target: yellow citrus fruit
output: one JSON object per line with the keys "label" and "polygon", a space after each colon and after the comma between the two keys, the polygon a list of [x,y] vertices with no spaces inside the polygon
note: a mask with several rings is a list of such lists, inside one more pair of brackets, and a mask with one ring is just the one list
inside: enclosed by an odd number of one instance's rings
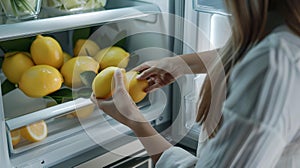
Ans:
{"label": "yellow citrus fruit", "polygon": [[[7,52],[7,53],[5,53],[4,57],[8,57],[14,55],[18,53],[18,51],[14,51],[14,52]],[[25,52],[24,53],[26,53],[30,55],[29,53]],[[30,57],[31,57],[31,56]]]}
{"label": "yellow citrus fruit", "polygon": [[27,96],[32,97],[42,97],[47,95],[55,91],[59,90],[63,82],[63,78],[59,71],[55,68],[51,66],[47,65],[35,65],[24,72],[21,78],[19,83],[19,87]]}
{"label": "yellow citrus fruit", "polygon": [[65,52],[63,52],[64,63],[71,59],[72,57],[72,56]]}
{"label": "yellow citrus fruit", "polygon": [[95,105],[93,104],[89,104],[91,105],[88,105],[84,107],[76,109],[75,112],[71,113],[74,117],[77,117],[83,119],[87,118],[92,115],[93,111],[94,113]]}
{"label": "yellow citrus fruit", "polygon": [[110,66],[113,66],[121,68],[126,68],[128,64],[129,60],[129,56],[130,54],[123,49],[119,47],[113,46],[114,47],[109,47],[101,50],[98,52],[94,58],[95,60],[99,62],[101,70],[106,68]]}
{"label": "yellow citrus fruit", "polygon": [[88,39],[80,39],[76,41],[75,46],[73,52],[74,52],[74,56],[95,56],[96,54],[100,49],[98,45],[93,41]]}
{"label": "yellow citrus fruit", "polygon": [[138,74],[138,72],[134,71],[130,71],[126,73],[127,79],[129,83],[129,93],[135,103],[137,103],[143,100],[147,94],[144,90],[147,86],[148,88],[148,81],[146,80],[137,80],[136,78]]}
{"label": "yellow citrus fruit", "polygon": [[20,142],[21,138],[21,133],[19,129],[17,129],[10,132],[10,133],[12,141],[13,146],[15,146]]}
{"label": "yellow citrus fruit", "polygon": [[[114,85],[113,82],[114,82],[113,79],[114,72],[119,68],[117,67],[108,67],[101,71],[94,79],[92,85],[93,92],[96,97],[96,98],[105,99],[106,99],[112,96],[114,88],[113,90]],[[121,69],[124,79],[124,83],[127,90],[129,86],[127,80],[125,69]]]}
{"label": "yellow citrus fruit", "polygon": [[5,54],[5,58],[4,58],[2,66],[2,70],[5,75],[9,81],[16,84],[17,83],[18,83],[23,73],[28,69],[33,66],[34,66],[34,64],[31,58],[29,53],[23,52],[16,52],[12,53],[9,53]]}
{"label": "yellow citrus fruit", "polygon": [[62,49],[60,45],[54,38],[47,36],[37,35],[36,39],[35,39],[31,45],[30,51],[32,56],[32,58],[35,64],[40,65],[48,65],[52,66],[56,68],[60,68],[63,64],[64,58]]}
{"label": "yellow citrus fruit", "polygon": [[37,142],[42,140],[46,138],[48,133],[47,125],[44,120],[41,120],[41,121],[31,124],[21,128],[21,133],[22,137],[31,142]]}
{"label": "yellow citrus fruit", "polygon": [[81,73],[87,71],[92,71],[96,73],[97,75],[99,68],[99,64],[92,58],[88,56],[82,56],[78,57],[75,57],[67,61],[62,67],[60,71],[64,78],[64,84],[69,87],[72,87],[77,88],[81,86],[83,86],[80,76]]}

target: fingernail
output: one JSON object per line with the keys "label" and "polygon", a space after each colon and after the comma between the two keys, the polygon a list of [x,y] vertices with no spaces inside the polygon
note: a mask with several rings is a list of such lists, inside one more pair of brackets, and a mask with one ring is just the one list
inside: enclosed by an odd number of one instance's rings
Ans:
{"label": "fingernail", "polygon": [[116,71],[115,72],[117,76],[120,76],[121,74],[121,70],[120,69],[116,69]]}
{"label": "fingernail", "polygon": [[137,79],[142,79],[142,73],[141,73],[137,75],[136,78]]}

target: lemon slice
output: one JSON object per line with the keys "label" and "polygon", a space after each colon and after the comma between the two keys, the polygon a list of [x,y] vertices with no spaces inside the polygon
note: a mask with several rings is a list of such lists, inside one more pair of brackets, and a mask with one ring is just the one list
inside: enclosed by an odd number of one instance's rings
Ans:
{"label": "lemon slice", "polygon": [[17,129],[10,132],[10,133],[12,141],[13,146],[15,146],[20,142],[21,138],[21,134],[19,129]]}
{"label": "lemon slice", "polygon": [[21,133],[22,137],[31,142],[37,142],[42,140],[46,138],[48,133],[47,125],[46,124],[44,120],[37,122],[24,127],[21,129]]}

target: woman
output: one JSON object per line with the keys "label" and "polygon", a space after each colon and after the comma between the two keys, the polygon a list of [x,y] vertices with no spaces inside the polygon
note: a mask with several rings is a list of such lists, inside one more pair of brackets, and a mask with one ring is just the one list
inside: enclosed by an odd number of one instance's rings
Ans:
{"label": "woman", "polygon": [[[178,56],[156,61],[147,62],[134,69],[142,72],[138,79],[148,79],[150,86],[145,90],[150,91],[173,82],[178,77],[188,72],[181,68],[181,62],[187,64],[193,73],[208,73],[211,64],[213,68],[206,80],[200,96],[200,102],[197,120],[204,128],[211,138],[202,149],[198,152],[197,157],[178,147],[173,146],[155,131],[139,111],[128,94],[124,86],[121,73],[116,70],[115,77],[116,90],[112,100],[99,100],[92,96],[91,99],[105,112],[120,122],[131,128],[143,144],[157,167],[284,167],[300,167],[300,124],[299,120],[300,96],[300,0],[226,0],[227,7],[232,14],[232,37],[224,48],[220,50],[225,73],[225,79],[220,78],[219,67],[212,59],[216,52],[210,52]],[[214,113],[211,100],[213,90],[219,90],[216,94],[220,94],[227,89],[225,102],[221,102],[222,119],[215,124],[218,129],[211,127],[211,123],[206,121],[210,113]],[[277,20],[281,17],[283,21],[282,26],[272,22],[274,15]],[[214,76],[220,85],[215,85],[211,82]],[[207,62],[212,62],[209,66],[205,66]]]}

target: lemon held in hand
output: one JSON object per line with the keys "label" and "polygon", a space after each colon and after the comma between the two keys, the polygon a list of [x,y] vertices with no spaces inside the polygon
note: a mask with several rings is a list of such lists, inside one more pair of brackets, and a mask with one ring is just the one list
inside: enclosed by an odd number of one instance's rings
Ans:
{"label": "lemon held in hand", "polygon": [[20,80],[19,85],[19,89],[21,89],[27,96],[32,97],[42,97],[47,95],[60,89],[63,82],[63,78],[59,71],[55,68],[51,66],[47,65],[37,65],[30,68],[24,72]]}
{"label": "lemon held in hand", "polygon": [[126,73],[127,78],[129,82],[129,93],[135,103],[137,103],[143,100],[147,94],[148,93],[144,92],[144,89],[148,87],[148,81],[146,80],[137,80],[136,78],[138,74],[138,72],[134,71],[130,71]]}
{"label": "lemon held in hand", "polygon": [[[113,92],[114,88],[113,90],[114,81],[113,78],[115,71],[119,68],[117,67],[108,67],[101,71],[94,79],[92,85],[93,92],[96,98],[106,99],[112,96]],[[124,83],[127,90],[128,90],[129,85],[128,84],[126,76],[126,73],[124,69],[121,69],[122,72],[124,77]]]}
{"label": "lemon held in hand", "polygon": [[2,70],[5,75],[9,81],[16,84],[17,83],[18,83],[23,73],[28,69],[33,66],[34,66],[34,64],[29,53],[23,52],[14,52],[12,53],[6,53],[3,62],[2,66]]}
{"label": "lemon held in hand", "polygon": [[37,122],[21,128],[21,133],[22,137],[31,142],[37,142],[42,140],[46,138],[48,133],[47,125],[46,124],[44,120]]}
{"label": "lemon held in hand", "polygon": [[77,88],[81,86],[83,86],[80,75],[83,72],[88,71],[92,71],[96,73],[97,75],[99,68],[99,64],[92,58],[88,56],[79,56],[81,57],[76,57],[72,58],[65,63],[64,64],[61,69],[60,71],[64,78],[64,84],[69,87],[72,87]]}
{"label": "lemon held in hand", "polygon": [[54,38],[46,36],[38,35],[37,36],[36,38],[31,45],[30,51],[32,56],[32,58],[35,64],[40,65],[48,65],[52,66],[56,68],[60,68],[63,64],[64,60],[63,52],[62,49],[60,45]]}
{"label": "lemon held in hand", "polygon": [[130,54],[123,49],[119,47],[113,46],[114,47],[109,47],[101,50],[98,52],[94,58],[95,60],[99,62],[101,70],[106,68],[110,66],[113,66],[121,68],[126,68],[128,64],[129,60],[129,56]]}

